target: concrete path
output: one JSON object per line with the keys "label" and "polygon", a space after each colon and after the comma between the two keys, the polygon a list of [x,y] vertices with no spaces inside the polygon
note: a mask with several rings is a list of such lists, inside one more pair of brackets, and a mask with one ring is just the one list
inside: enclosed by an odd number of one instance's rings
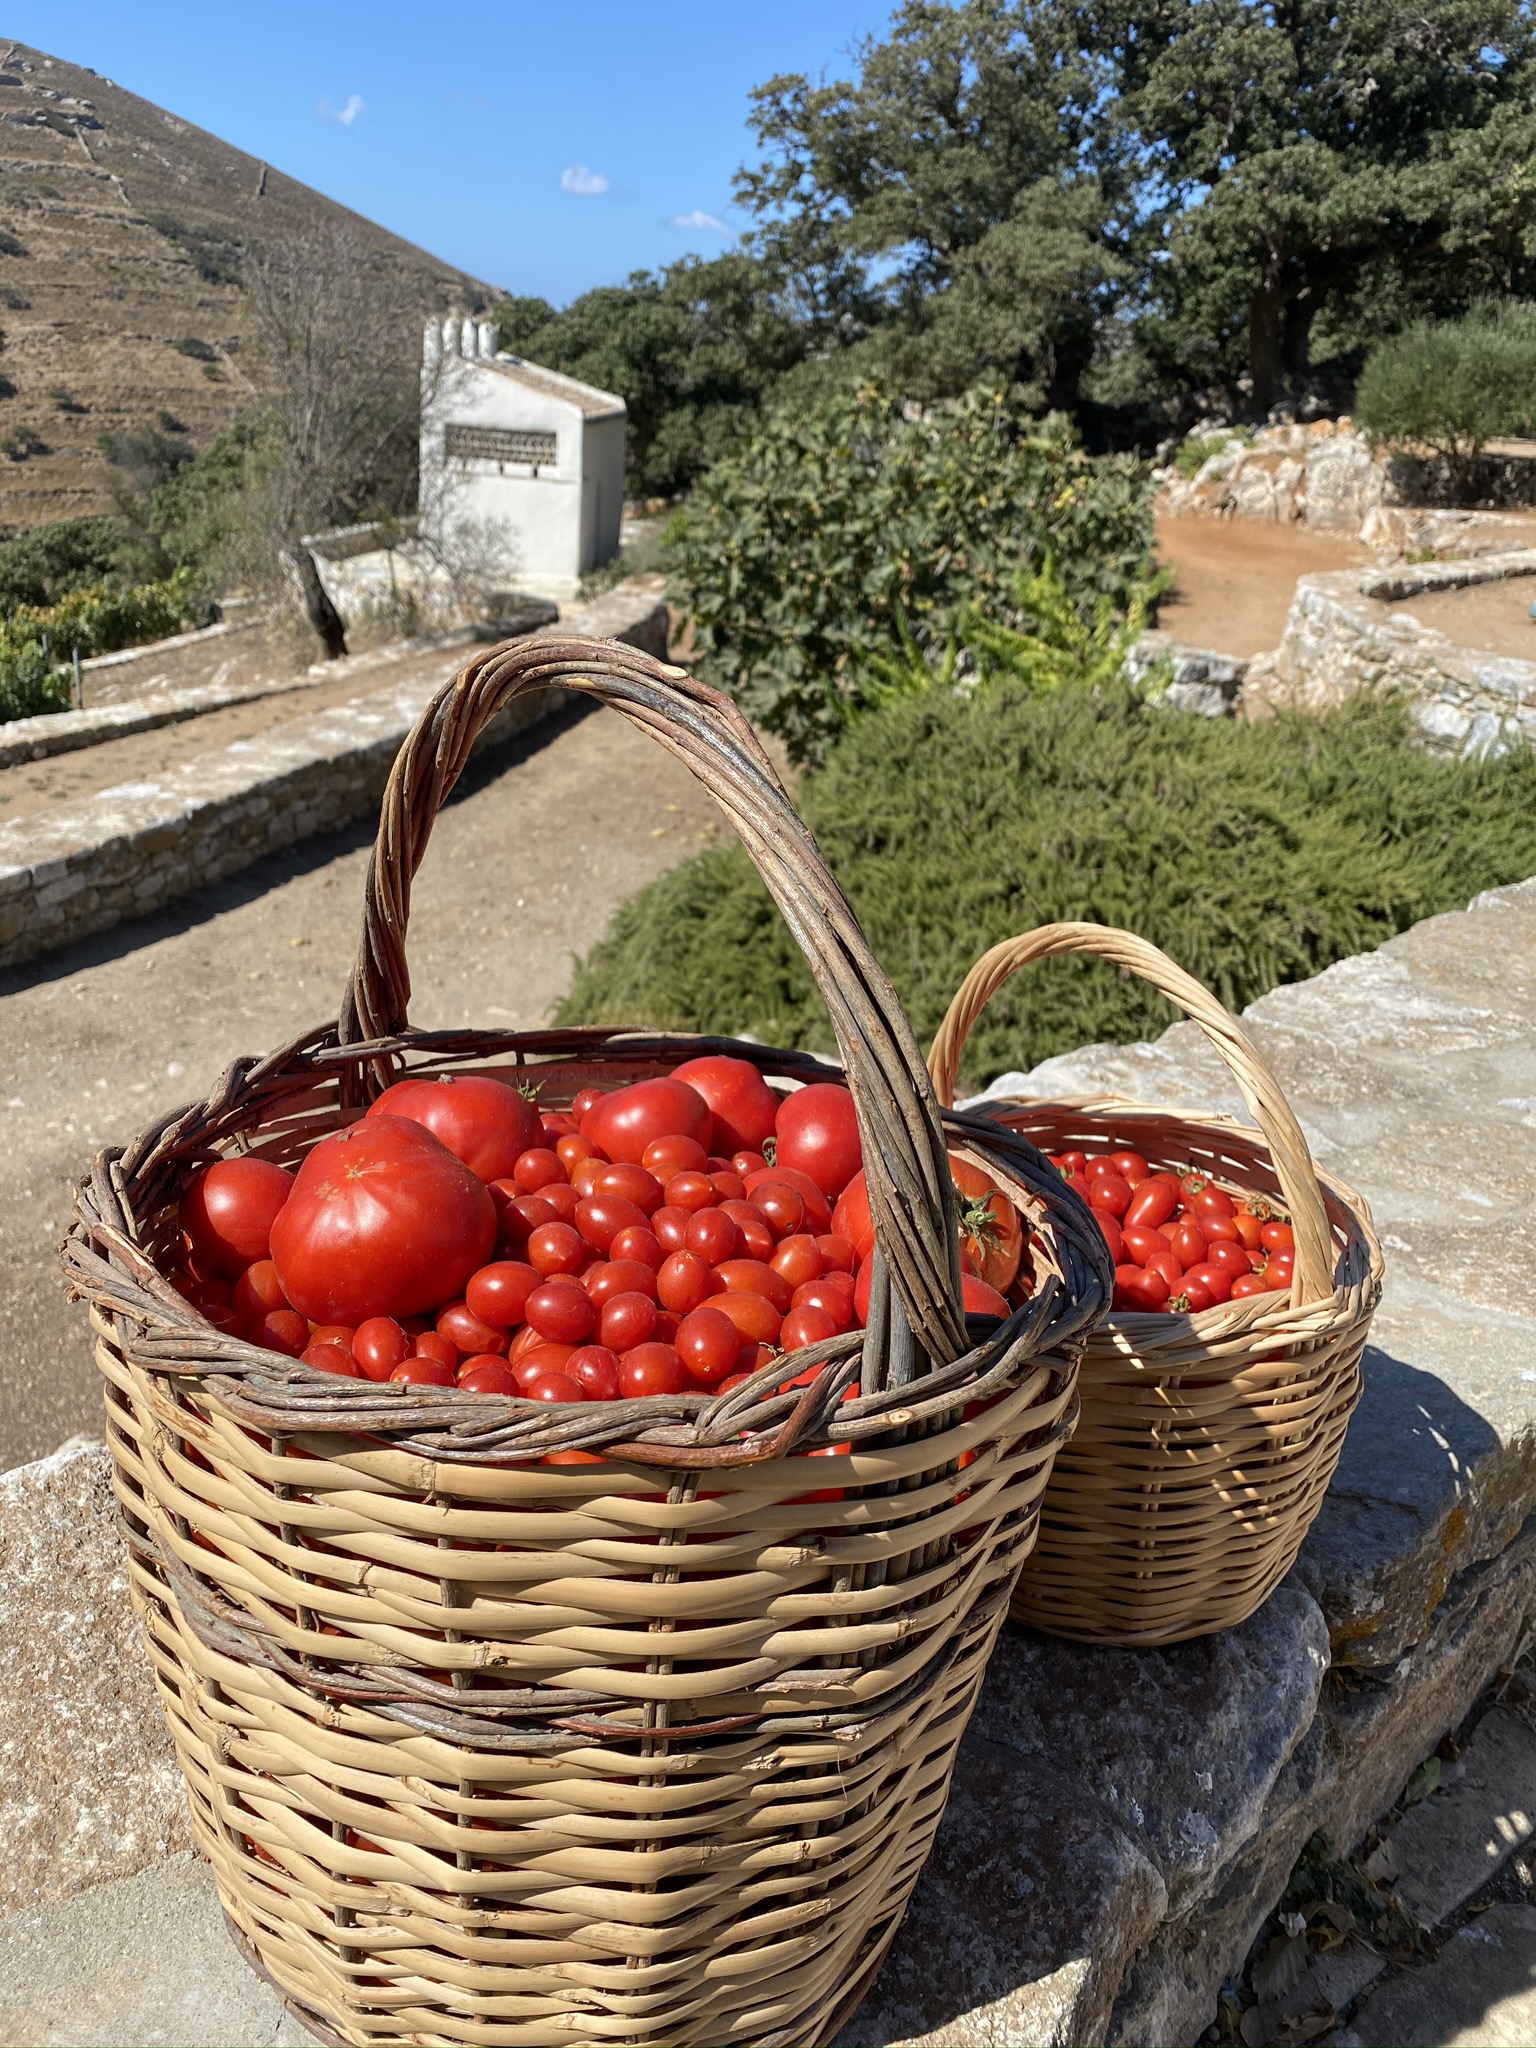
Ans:
{"label": "concrete path", "polygon": [[[208,1090],[234,1055],[269,1049],[334,1012],[356,947],[371,826],[308,842],[147,918],[0,976],[0,1318],[8,1340],[0,1373],[0,1470],[45,1454],[77,1431],[99,1432],[100,1399],[82,1311],[64,1302],[53,1253],[68,1219],[68,1183],[101,1144],[124,1141],[153,1116]],[[571,960],[600,936],[614,907],[633,890],[720,829],[717,808],[681,766],[612,712],[572,712],[471,769],[440,823],[416,890],[412,950],[416,1024],[540,1026],[568,982]]]}

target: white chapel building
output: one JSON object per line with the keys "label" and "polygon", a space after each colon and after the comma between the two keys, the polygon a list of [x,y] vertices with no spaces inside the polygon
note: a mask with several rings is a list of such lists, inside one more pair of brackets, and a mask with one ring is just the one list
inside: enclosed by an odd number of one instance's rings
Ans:
{"label": "white chapel building", "polygon": [[622,398],[497,350],[493,323],[452,317],[428,322],[424,333],[420,443],[420,516],[445,534],[469,535],[486,555],[499,558],[505,584],[559,600],[573,595],[580,578],[618,554],[624,496],[626,409]]}

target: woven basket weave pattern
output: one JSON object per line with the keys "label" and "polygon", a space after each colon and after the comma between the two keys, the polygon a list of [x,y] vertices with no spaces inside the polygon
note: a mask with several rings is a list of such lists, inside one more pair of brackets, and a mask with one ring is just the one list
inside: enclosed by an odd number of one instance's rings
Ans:
{"label": "woven basket weave pattern", "polygon": [[[205,1853],[246,1950],[320,2038],[356,2043],[811,2043],[828,2038],[881,1960],[926,1855],[991,1644],[1035,1530],[1052,1459],[1076,1418],[1076,1363],[1108,1282],[1094,1225],[1029,1145],[979,1118],[939,1118],[916,1047],[835,886],[727,706],[628,650],[589,646],[485,656],[442,695],[402,754],[386,798],[360,961],[338,1028],[232,1068],[213,1095],[100,1159],[81,1191],[65,1269],[91,1305],[134,1591]],[[514,1400],[337,1380],[210,1330],[162,1280],[178,1185],[206,1158],[246,1145],[291,1162],[403,1070],[531,1073],[555,1107],[589,1079],[615,1086],[717,1044],[596,1032],[414,1034],[405,1027],[408,882],[473,736],[511,690],[554,681],[594,689],[683,753],[724,802],[796,925],[828,994],[862,1125],[879,1249],[869,1329],[813,1347],[735,1392],[556,1409]],[[1036,1287],[1028,1305],[978,1342],[960,1320],[945,1142],[961,1144],[1006,1180],[1032,1225]],[[724,1044],[792,1083],[826,1071],[802,1056]],[[778,1394],[780,1377],[820,1361],[816,1385]],[[538,1462],[569,1448],[597,1451],[601,1465]]]}

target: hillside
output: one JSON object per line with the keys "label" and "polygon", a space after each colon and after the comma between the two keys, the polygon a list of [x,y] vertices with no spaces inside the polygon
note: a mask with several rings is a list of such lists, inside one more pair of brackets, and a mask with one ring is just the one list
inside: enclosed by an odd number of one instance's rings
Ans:
{"label": "hillside", "polygon": [[490,288],[237,149],[86,70],[12,43],[0,60],[0,537],[45,521],[111,509],[99,435],[153,426],[202,446],[246,403],[250,387],[240,368],[240,255],[248,245],[335,234],[398,269],[402,348],[415,352],[418,314],[463,304],[476,311],[493,296]]}

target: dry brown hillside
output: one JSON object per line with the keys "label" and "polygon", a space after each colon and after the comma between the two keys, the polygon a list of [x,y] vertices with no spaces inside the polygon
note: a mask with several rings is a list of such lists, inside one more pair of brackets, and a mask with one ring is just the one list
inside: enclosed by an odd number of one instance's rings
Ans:
{"label": "dry brown hillside", "polygon": [[239,251],[252,244],[336,234],[398,269],[402,348],[415,348],[416,314],[463,304],[476,311],[492,297],[490,288],[216,138],[88,71],[13,42],[0,53],[0,536],[45,521],[110,509],[98,435],[149,426],[187,435],[199,448],[243,406],[250,390],[240,368]]}

